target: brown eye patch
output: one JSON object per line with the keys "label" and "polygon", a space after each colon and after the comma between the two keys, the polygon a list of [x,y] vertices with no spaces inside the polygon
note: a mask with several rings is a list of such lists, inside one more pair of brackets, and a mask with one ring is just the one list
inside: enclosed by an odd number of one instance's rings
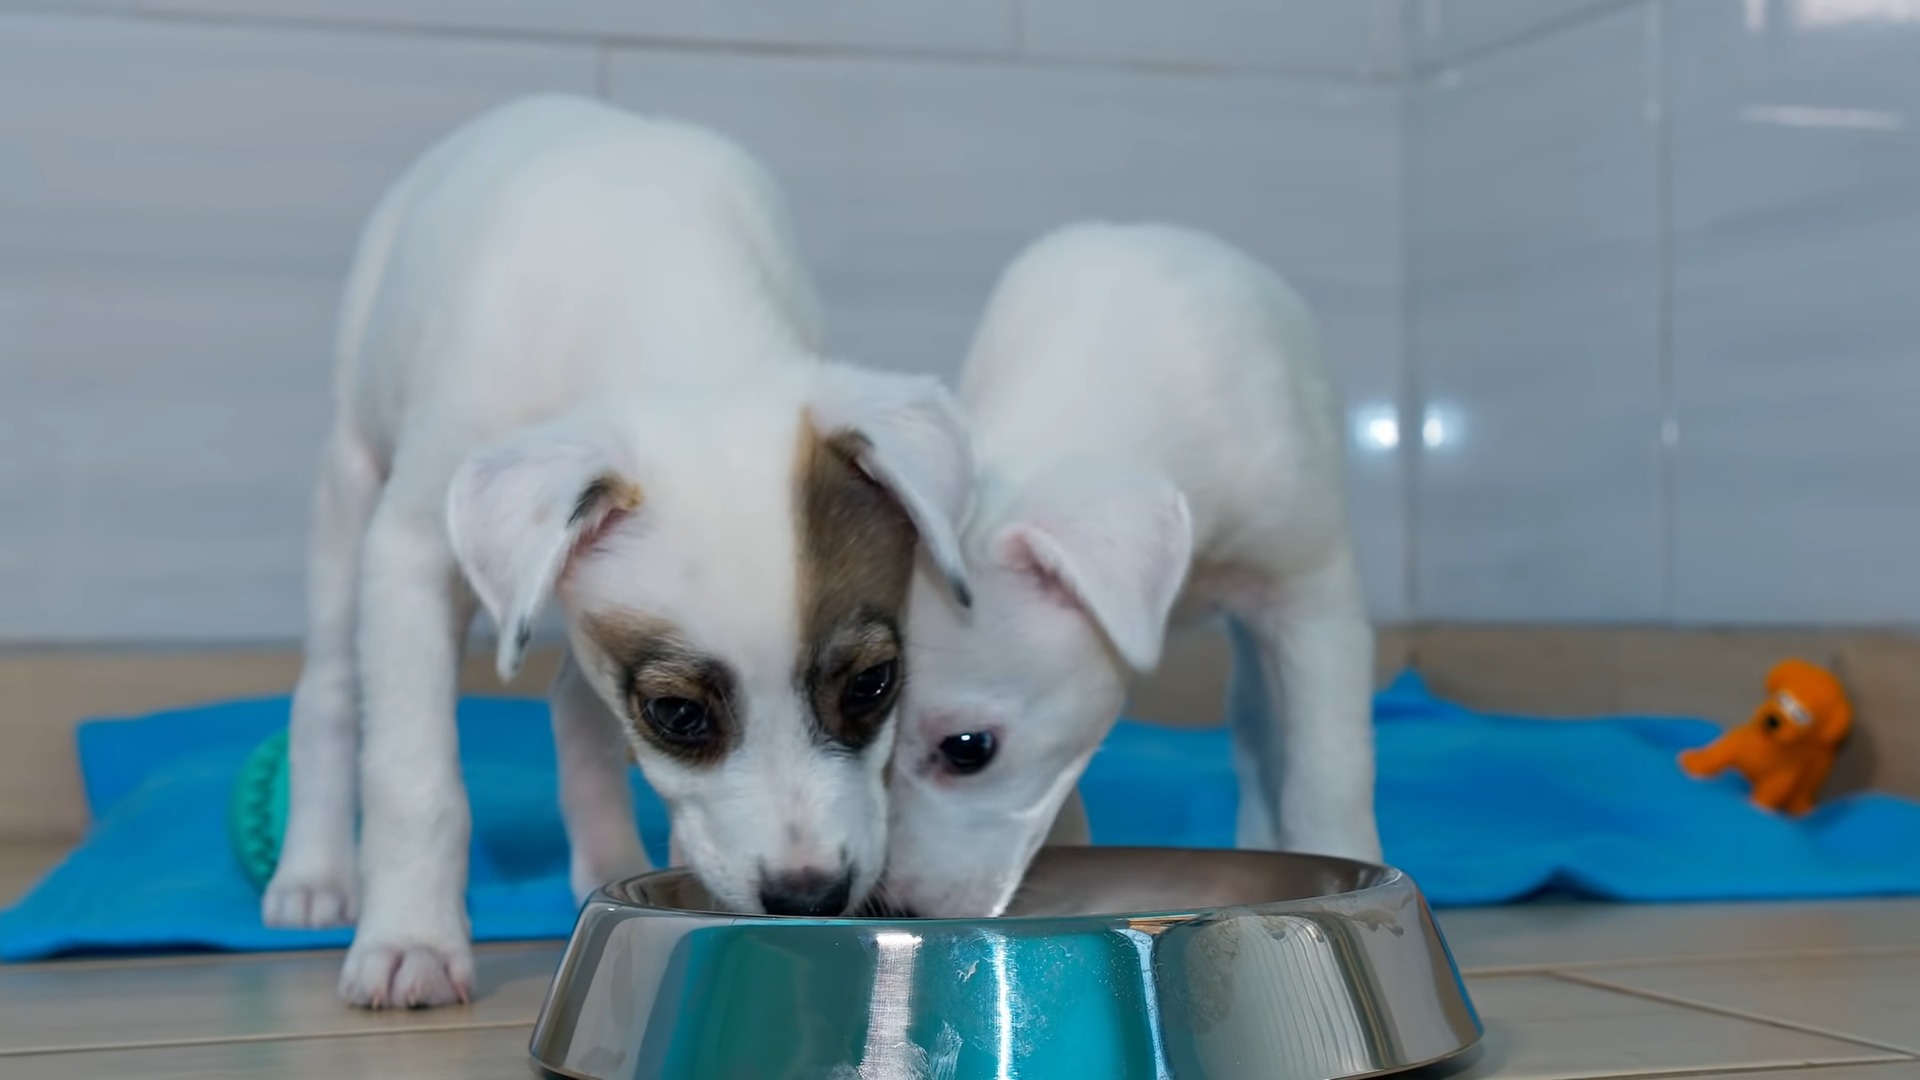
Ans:
{"label": "brown eye patch", "polygon": [[[855,463],[866,442],[857,432],[846,431],[822,437],[804,423],[797,460],[796,523],[800,543],[799,590],[800,646],[794,669],[795,687],[807,696],[818,735],[829,743],[858,753],[879,737],[905,675],[898,630],[913,571],[917,537],[913,524],[891,493],[867,476]],[[891,664],[891,673],[873,670]]]}
{"label": "brown eye patch", "polygon": [[816,650],[813,663],[803,682],[820,737],[832,745],[858,752],[872,743],[880,735],[906,677],[898,630],[890,619],[873,612],[857,612]]}
{"label": "brown eye patch", "polygon": [[691,649],[669,623],[642,617],[588,616],[584,629],[608,659],[610,677],[624,694],[625,717],[630,729],[641,739],[667,755],[691,766],[716,764],[738,745],[740,738],[735,677],[729,665]]}

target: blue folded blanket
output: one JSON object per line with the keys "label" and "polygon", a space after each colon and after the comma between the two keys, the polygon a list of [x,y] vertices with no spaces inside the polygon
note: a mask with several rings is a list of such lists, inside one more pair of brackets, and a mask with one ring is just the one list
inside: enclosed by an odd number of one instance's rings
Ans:
{"label": "blue folded blanket", "polygon": [[[1513,901],[1548,890],[1616,900],[1653,901],[1844,896],[1920,892],[1920,804],[1874,793],[1837,799],[1802,820],[1781,819],[1750,807],[1738,779],[1699,783],[1679,773],[1673,756],[1718,734],[1703,720],[1629,718],[1558,722],[1477,714],[1433,697],[1411,672],[1378,695],[1379,815],[1388,859],[1412,874],[1437,906]],[[288,701],[277,697],[81,725],[77,740],[94,826],[86,842],[0,921],[0,959],[15,961],[79,952],[196,948],[260,950],[345,945],[348,931],[270,931],[259,922],[259,898],[235,860],[228,837],[227,806],[235,777],[251,750],[286,723]],[[554,795],[554,755],[542,702],[472,698],[460,706],[461,751],[475,819],[469,908],[478,941],[564,937],[577,911],[567,886],[566,846]],[[1095,757],[1081,785],[1098,843],[1229,847],[1238,799],[1227,732],[1178,730],[1123,721]],[[665,809],[635,777],[643,839],[656,863],[665,862]]]}

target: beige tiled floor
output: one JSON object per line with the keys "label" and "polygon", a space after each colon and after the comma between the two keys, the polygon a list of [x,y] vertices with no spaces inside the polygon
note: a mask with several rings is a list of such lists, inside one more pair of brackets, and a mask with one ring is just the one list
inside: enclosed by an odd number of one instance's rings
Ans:
{"label": "beige tiled floor", "polygon": [[[1477,1057],[1451,1080],[1681,1077],[1700,1080],[1920,1080],[1920,899],[1829,904],[1620,907],[1574,904],[1447,912],[1440,916],[1488,1030]],[[346,1009],[333,998],[337,954],[70,962],[0,967],[0,1078],[273,1077],[295,1080],[357,1076],[526,1080],[526,1036],[558,952],[557,943],[482,947],[478,956],[480,993],[474,1005],[454,1010],[375,1014]],[[54,853],[0,848],[0,904],[31,883]]]}
{"label": "beige tiled floor", "polygon": [[1812,1030],[1838,1033],[1859,1041],[1870,1041],[1890,1050],[1920,1056],[1920,951],[1884,954],[1809,956],[1779,959],[1733,960],[1680,967],[1670,966],[1588,970],[1576,974],[1589,983],[1685,1004],[1700,1003],[1732,1013],[1774,1018]]}
{"label": "beige tiled floor", "polygon": [[557,944],[483,947],[476,955],[477,976],[486,992],[470,1006],[455,1012],[372,1012],[334,1006],[330,1000],[340,970],[337,953],[304,953],[212,959],[184,958],[139,961],[0,966],[0,1001],[21,1004],[0,1010],[0,1054],[277,1037],[309,1038],[374,1034],[431,1026],[520,1028],[532,1023],[558,959]]}
{"label": "beige tiled floor", "polygon": [[1870,899],[1836,903],[1693,904],[1661,905],[1543,904],[1448,911],[1442,916],[1450,946],[1462,968],[1488,973],[1508,968],[1526,969],[1658,964],[1718,958],[1920,950],[1920,901],[1908,899]]}
{"label": "beige tiled floor", "polygon": [[1885,1064],[1824,1067],[1819,1066],[1779,1070],[1669,1074],[1675,1076],[1683,1076],[1688,1080],[1914,1080],[1917,1074],[1911,1062],[1894,1062]]}

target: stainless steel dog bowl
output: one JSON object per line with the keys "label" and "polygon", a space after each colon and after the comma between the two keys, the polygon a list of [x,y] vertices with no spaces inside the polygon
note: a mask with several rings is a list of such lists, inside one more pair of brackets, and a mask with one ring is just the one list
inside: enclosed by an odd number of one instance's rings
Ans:
{"label": "stainless steel dog bowl", "polygon": [[539,1071],[571,1080],[1132,1080],[1324,1080],[1376,1076],[1444,1060],[1472,1046],[1482,1030],[1445,943],[1413,881],[1395,869],[1336,859],[1275,853],[1086,847],[1043,850],[1006,918],[966,920],[748,917],[719,913],[691,874],[673,869],[610,886],[586,902],[535,1028],[529,1051]]}

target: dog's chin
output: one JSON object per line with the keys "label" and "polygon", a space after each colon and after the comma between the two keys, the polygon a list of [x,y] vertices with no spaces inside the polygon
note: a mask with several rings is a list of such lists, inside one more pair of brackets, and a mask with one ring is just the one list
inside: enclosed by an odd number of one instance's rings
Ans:
{"label": "dog's chin", "polygon": [[961,898],[922,891],[916,894],[909,890],[894,891],[884,881],[863,903],[853,910],[853,917],[868,918],[925,919],[979,919],[996,917],[1000,912],[986,912],[986,902],[970,903]]}
{"label": "dog's chin", "polygon": [[765,911],[757,896],[714,888],[701,877],[701,884],[705,888],[711,909],[724,914],[743,915],[764,915]]}

